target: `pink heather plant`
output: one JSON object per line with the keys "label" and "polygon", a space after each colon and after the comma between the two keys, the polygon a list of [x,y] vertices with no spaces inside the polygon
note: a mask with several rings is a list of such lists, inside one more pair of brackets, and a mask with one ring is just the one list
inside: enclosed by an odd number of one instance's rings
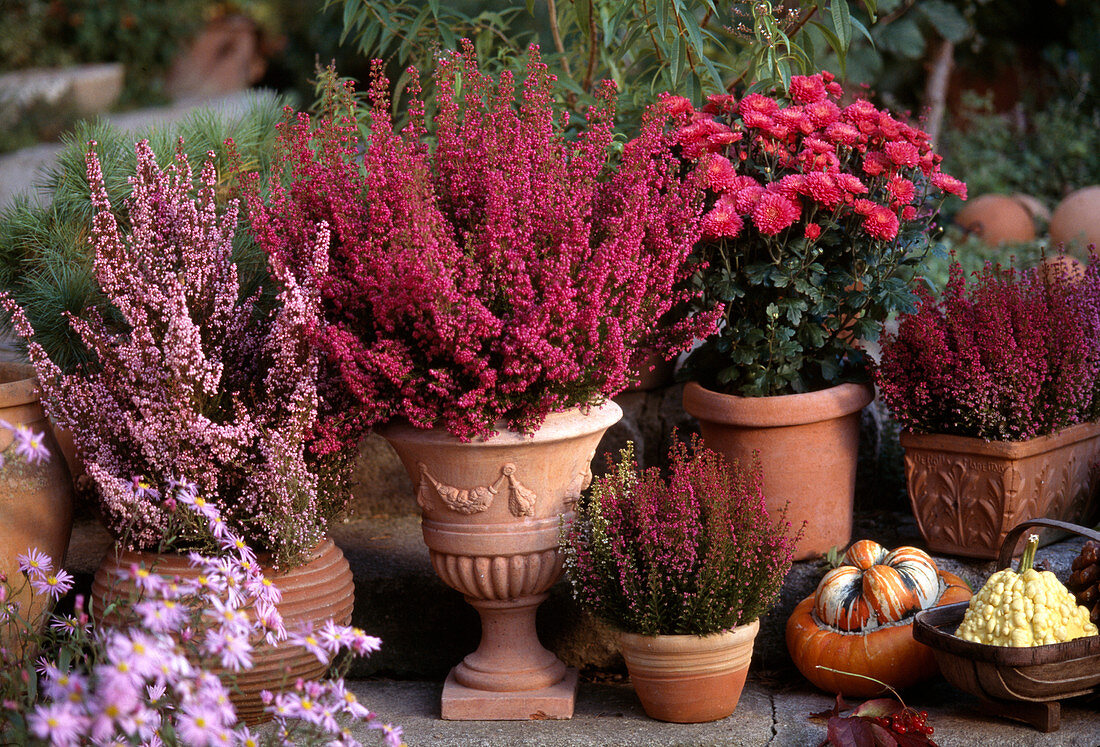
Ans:
{"label": "pink heather plant", "polygon": [[702,220],[703,240],[699,248],[708,268],[700,274],[706,308],[725,303],[722,328],[689,357],[684,374],[713,389],[745,396],[774,395],[821,389],[862,373],[862,352],[852,344],[855,339],[875,339],[890,312],[912,308],[906,273],[927,248],[927,231],[946,193],[966,197],[966,185],[940,170],[941,158],[932,151],[929,135],[861,99],[841,108],[838,102],[844,92],[828,72],[810,76],[793,76],[789,91],[744,96],[714,95],[700,112],[682,97],[666,96],[662,106],[682,120],[677,136],[682,158],[698,167],[707,189],[707,210]]}
{"label": "pink heather plant", "polygon": [[671,448],[668,480],[654,467],[640,472],[629,443],[612,472],[595,480],[590,493],[579,505],[576,519],[564,540],[565,564],[576,600],[598,616],[628,632],[646,635],[669,634],[709,634],[753,622],[773,604],[792,562],[793,552],[802,532],[790,537],[790,525],[783,516],[774,525],[765,504],[759,464],[749,470],[736,463],[731,465],[694,436],[690,449],[679,441]]}
{"label": "pink heather plant", "polygon": [[1040,270],[1021,271],[987,265],[968,287],[960,264],[954,262],[942,300],[921,289],[917,311],[901,317],[897,334],[885,337],[876,379],[883,400],[903,428],[916,432],[951,434],[1012,442],[1052,433],[1062,428],[1100,417],[1100,263],[1094,255],[1082,277],[1075,277],[1056,265]]}
{"label": "pink heather plant", "polygon": [[[203,745],[359,745],[354,731],[377,731],[391,747],[402,745],[402,729],[382,722],[348,691],[344,678],[353,658],[378,650],[380,641],[358,629],[328,621],[318,630],[286,631],[275,605],[279,600],[278,588],[266,582],[252,550],[228,529],[214,505],[201,500],[194,485],[180,484],[166,490],[193,521],[207,524],[219,537],[217,555],[191,554],[190,561],[202,574],[190,579],[163,576],[154,568],[130,567],[137,593],[117,601],[112,613],[126,624],[93,625],[78,594],[72,614],[51,615],[45,634],[23,620],[19,648],[2,651],[0,730],[11,743],[71,747],[88,744],[153,745],[192,747]],[[335,662],[334,676],[322,681],[272,682],[272,688],[286,688],[262,695],[275,727],[255,733],[239,722],[230,695],[237,673],[251,669],[253,648],[265,639],[269,645],[302,645],[306,640],[321,663]],[[54,598],[68,592],[72,579],[52,566],[52,560],[34,549],[19,558],[20,568],[32,586],[48,585]],[[19,610],[4,609],[10,633]],[[229,671],[220,677],[208,671],[217,665]],[[5,580],[0,583],[0,597],[10,588]],[[43,653],[32,666],[34,651]]]}
{"label": "pink heather plant", "polygon": [[[64,374],[33,340],[34,332],[23,313],[8,297],[2,297],[19,334],[30,341],[29,352],[42,388],[45,408],[58,424],[70,431],[95,486],[107,527],[128,546],[153,550],[165,536],[169,515],[153,486],[179,480],[195,483],[221,511],[230,527],[285,565],[318,542],[344,496],[319,481],[319,466],[306,450],[317,420],[316,357],[305,334],[318,312],[316,296],[276,265],[274,273],[281,286],[273,312],[259,307],[257,297],[243,298],[230,252],[237,207],[235,202],[219,217],[213,197],[218,178],[210,161],[203,166],[197,197],[193,192],[191,168],[181,148],[171,166],[159,168],[146,140],[136,145],[138,167],[129,204],[129,226],[119,226],[108,200],[93,143],[86,160],[95,215],[92,234],[97,282],[125,322],[125,333],[112,332],[97,316],[88,322],[70,316],[73,327],[95,358],[72,374]],[[187,538],[201,545],[210,535],[198,532]]]}
{"label": "pink heather plant", "polygon": [[[536,429],[549,413],[594,403],[627,387],[651,352],[669,356],[711,328],[716,313],[658,328],[656,320],[692,300],[685,261],[699,235],[700,202],[696,183],[679,175],[665,115],[651,110],[636,138],[624,144],[615,158],[613,87],[605,84],[576,139],[565,138],[566,117],[553,106],[552,81],[533,46],[519,100],[510,72],[495,80],[479,71],[472,45],[466,42],[463,53],[444,56],[437,74],[437,115],[431,120],[437,145],[430,150],[416,83],[409,126],[395,133],[390,117],[389,84],[376,62],[371,90],[371,135],[359,143],[350,92],[330,89],[328,114],[316,121],[301,113],[281,129],[281,161],[290,185],[271,184],[269,201],[252,203],[252,220],[258,240],[280,263],[311,271],[323,299],[326,322],[317,339],[355,408],[354,418],[334,440],[399,416],[422,428],[441,426],[463,439],[490,435],[499,420],[522,432]],[[321,222],[330,225],[334,236],[325,256],[312,256]]]}

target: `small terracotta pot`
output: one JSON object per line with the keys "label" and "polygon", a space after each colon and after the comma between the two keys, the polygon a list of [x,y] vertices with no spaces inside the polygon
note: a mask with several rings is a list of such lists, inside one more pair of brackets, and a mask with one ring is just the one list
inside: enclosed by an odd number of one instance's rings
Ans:
{"label": "small terracotta pot", "polygon": [[749,624],[706,636],[690,635],[668,635],[646,636],[621,632],[620,645],[635,691],[647,715],[658,720],[680,723],[694,723],[714,721],[728,716],[734,712],[744,686],[760,621],[756,620]]}
{"label": "small terracotta pot", "polygon": [[[316,628],[330,618],[339,624],[350,624],[354,598],[354,580],[347,560],[331,539],[327,539],[312,551],[303,565],[284,571],[275,571],[264,563],[262,570],[283,595],[277,607],[288,630],[292,632],[309,622]],[[292,686],[297,678],[314,679],[321,677],[328,669],[303,647],[286,644],[272,646],[261,640],[253,642],[253,668],[236,673],[227,672],[215,666],[208,666],[209,670],[234,683],[240,692],[231,688],[231,696],[239,718],[247,724],[256,724],[267,720],[260,694],[264,690],[278,691]],[[91,601],[92,611],[98,624],[118,624],[124,621],[115,614],[99,620],[100,612],[113,600],[136,598],[138,593],[132,579],[122,577],[122,572],[135,562],[165,577],[195,578],[198,573],[183,555],[124,551],[112,548],[100,566],[93,581]]]}
{"label": "small terracotta pot", "polygon": [[610,401],[584,414],[578,409],[550,415],[532,436],[501,429],[494,437],[463,442],[441,429],[422,430],[403,423],[392,423],[380,431],[396,451],[417,486],[416,495],[423,514],[422,529],[434,569],[447,585],[461,592],[482,618],[481,645],[452,670],[444,686],[441,713],[445,720],[518,720],[534,718],[571,718],[578,675],[539,643],[535,627],[535,612],[561,574],[563,559],[559,546],[560,531],[572,521],[574,503],[592,480],[591,461],[603,433],[623,416],[619,406]]}
{"label": "small terracotta pot", "polygon": [[859,435],[859,411],[872,401],[874,394],[871,385],[847,383],[817,392],[769,397],[742,397],[713,392],[692,381],[684,389],[684,409],[699,420],[704,443],[727,458],[749,466],[756,451],[763,467],[764,490],[768,510],[774,518],[789,502],[787,517],[796,529],[806,520],[805,533],[794,556],[796,561],[820,556],[831,548],[848,546],[851,536]]}
{"label": "small terracotta pot", "polygon": [[[22,425],[41,435],[50,455],[46,461],[31,465],[10,453],[5,454],[5,464],[0,470],[0,572],[6,574],[12,586],[17,588],[23,584],[16,557],[34,547],[51,557],[55,569],[63,565],[72,529],[72,480],[41,405],[34,369],[26,364],[0,363],[0,418],[15,426]],[[36,594],[28,585],[9,599],[20,604],[20,614],[25,619],[35,619],[49,606],[48,597]],[[0,427],[0,452],[7,450],[15,439],[12,431]],[[6,628],[0,626],[0,644],[7,638]]]}
{"label": "small terracotta pot", "polygon": [[[1096,509],[1096,477],[1091,468],[1100,460],[1100,423],[1085,423],[1069,427],[1057,433],[1020,442],[992,442],[956,435],[901,433],[900,442],[905,451],[906,482],[913,512],[924,540],[933,552],[994,560],[1008,531],[1024,520],[1042,517],[1079,523],[1090,518]],[[1040,534],[1040,543],[1048,544],[1063,535],[1045,529]]]}

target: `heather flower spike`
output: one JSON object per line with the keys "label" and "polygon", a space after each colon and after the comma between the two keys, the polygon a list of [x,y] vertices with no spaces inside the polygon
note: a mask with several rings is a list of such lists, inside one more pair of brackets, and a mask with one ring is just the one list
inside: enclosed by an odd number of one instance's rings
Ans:
{"label": "heather flower spike", "polygon": [[[216,201],[217,176],[211,159],[202,166],[195,188],[193,170],[181,148],[166,167],[159,166],[147,141],[135,144],[137,161],[127,227],[119,224],[109,202],[94,141],[87,154],[87,171],[94,214],[90,243],[95,252],[95,276],[103,293],[121,315],[127,332],[115,332],[94,315],[87,321],[71,316],[72,327],[95,357],[95,364],[65,374],[48,359],[22,311],[6,295],[0,298],[24,338],[41,383],[45,410],[63,427],[69,429],[96,488],[109,529],[138,549],[156,549],[180,503],[210,503],[223,521],[189,527],[183,536],[197,545],[211,546],[229,528],[286,564],[317,543],[345,494],[321,484],[319,460],[309,450],[317,423],[317,362],[307,331],[317,325],[318,301],[312,289],[275,267],[278,291],[274,310],[261,309],[258,296],[244,297],[231,252],[238,207],[234,200],[223,208]],[[178,486],[162,498],[159,485]],[[36,454],[34,443],[27,442],[28,457]]]}
{"label": "heather flower spike", "polygon": [[[327,113],[316,120],[299,113],[281,126],[279,160],[283,174],[272,180],[266,202],[255,189],[250,207],[255,234],[274,261],[320,291],[325,319],[313,337],[325,354],[327,407],[341,401],[352,420],[329,424],[327,448],[335,450],[369,426],[402,417],[419,427],[444,427],[462,439],[491,435],[501,419],[511,428],[531,432],[552,412],[591,404],[625,389],[650,353],[671,356],[711,329],[718,312],[683,321],[686,304],[694,298],[686,262],[699,233],[700,200],[695,177],[682,178],[671,149],[669,109],[649,111],[638,136],[624,145],[619,159],[612,158],[614,89],[605,85],[577,138],[567,140],[552,94],[552,82],[535,46],[530,49],[525,79],[519,85],[507,71],[496,80],[479,70],[472,43],[464,42],[462,53],[447,54],[438,67],[437,113],[430,124],[438,146],[429,151],[419,89],[413,76],[410,125],[401,133],[393,130],[388,84],[380,61],[372,68],[370,138],[360,144],[350,92],[329,81]],[[327,224],[332,241],[318,254],[318,236]]]}

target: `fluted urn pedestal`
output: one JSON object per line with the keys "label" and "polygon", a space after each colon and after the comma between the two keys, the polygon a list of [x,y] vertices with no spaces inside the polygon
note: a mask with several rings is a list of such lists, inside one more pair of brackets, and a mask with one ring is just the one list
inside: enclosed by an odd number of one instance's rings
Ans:
{"label": "fluted urn pedestal", "polygon": [[502,429],[494,437],[463,443],[442,429],[420,430],[403,423],[388,425],[381,433],[393,446],[416,485],[416,498],[422,510],[422,529],[434,569],[446,584],[461,592],[481,617],[482,635],[479,647],[450,671],[442,694],[442,718],[458,720],[512,720],[572,717],[578,676],[539,643],[535,628],[536,609],[563,571],[559,540],[562,522],[572,522],[574,504],[591,480],[591,461],[603,433],[623,415],[618,405],[609,402],[586,413],[577,410],[551,415],[532,437]]}

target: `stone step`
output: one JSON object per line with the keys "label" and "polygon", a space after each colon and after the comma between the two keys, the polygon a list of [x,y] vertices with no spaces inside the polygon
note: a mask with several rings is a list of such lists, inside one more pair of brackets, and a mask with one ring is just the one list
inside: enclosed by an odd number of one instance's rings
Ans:
{"label": "stone step", "polygon": [[[383,639],[382,649],[353,667],[351,688],[382,720],[403,726],[408,745],[432,744],[436,747],[514,744],[551,747],[570,745],[763,745],[796,746],[820,744],[825,736],[825,722],[809,720],[809,714],[830,709],[834,698],[812,688],[793,668],[783,643],[783,623],[796,603],[812,591],[824,569],[821,563],[795,563],[775,610],[763,618],[748,682],[734,715],[712,724],[678,725],[648,720],[633,694],[609,629],[574,607],[564,581],[553,588],[538,617],[543,642],[569,664],[584,670],[572,721],[488,722],[443,721],[438,717],[442,682],[448,670],[478,644],[479,618],[458,593],[444,586],[431,568],[415,514],[353,518],[334,527],[333,535],[349,560],[356,582],[355,624]],[[929,712],[939,745],[1075,745],[1093,747],[1100,743],[1100,695],[1064,701],[1061,729],[1051,735],[983,713],[977,700],[938,679],[904,693],[907,703]],[[76,525],[66,564],[85,589],[112,540],[102,526],[86,517]],[[889,545],[917,541],[912,519],[895,513],[857,515],[858,536],[877,536]],[[1055,573],[1063,574],[1083,542],[1069,539],[1040,549],[1040,556]],[[976,585],[993,570],[993,563],[936,558],[940,564]],[[356,732],[365,744],[378,743],[369,733]]]}
{"label": "stone step", "polygon": [[[350,684],[358,699],[384,722],[402,726],[408,746],[457,747],[521,745],[528,747],[641,747],[645,746],[808,747],[823,743],[826,737],[826,721],[808,716],[832,708],[835,699],[801,684],[787,684],[751,672],[734,714],[725,719],[708,724],[672,724],[647,719],[628,681],[615,684],[582,681],[571,721],[443,721],[438,717],[442,683],[359,680]],[[1028,726],[984,714],[977,699],[938,681],[907,691],[907,704],[928,712],[935,742],[943,747],[1094,747],[1100,743],[1100,697],[1094,695],[1062,702],[1061,729],[1045,735]],[[356,728],[353,733],[365,744],[380,743],[364,729]]]}

